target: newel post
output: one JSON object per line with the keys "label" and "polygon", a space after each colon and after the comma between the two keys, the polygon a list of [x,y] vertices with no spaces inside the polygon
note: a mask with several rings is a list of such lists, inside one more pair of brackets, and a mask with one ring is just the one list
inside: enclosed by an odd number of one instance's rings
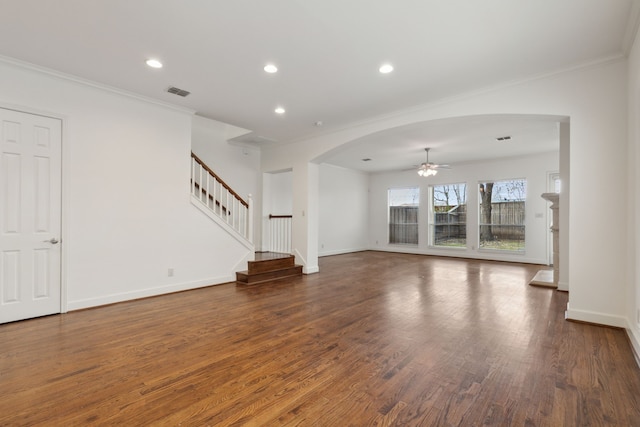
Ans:
{"label": "newel post", "polygon": [[253,232],[253,206],[252,195],[250,194],[249,193],[247,201],[248,205],[247,213],[248,217],[247,219],[248,223],[248,231],[247,236],[248,240],[252,243],[254,243]]}

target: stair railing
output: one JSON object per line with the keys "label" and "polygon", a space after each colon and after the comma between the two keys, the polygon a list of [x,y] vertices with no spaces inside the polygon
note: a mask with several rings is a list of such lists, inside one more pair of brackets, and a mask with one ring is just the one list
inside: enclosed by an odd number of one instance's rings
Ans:
{"label": "stair railing", "polygon": [[243,199],[199,158],[192,151],[191,156],[191,194],[207,207],[209,211],[213,213],[239,234],[247,240],[252,241],[253,226],[250,203]]}
{"label": "stair railing", "polygon": [[292,235],[291,231],[292,215],[275,215],[269,214],[269,251],[272,252],[284,253],[291,254],[291,239]]}

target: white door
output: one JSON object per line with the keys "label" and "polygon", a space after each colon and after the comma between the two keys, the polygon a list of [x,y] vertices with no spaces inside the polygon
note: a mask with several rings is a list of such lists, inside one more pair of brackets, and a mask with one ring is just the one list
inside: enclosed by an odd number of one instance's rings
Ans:
{"label": "white door", "polygon": [[0,323],[24,319],[61,312],[61,286],[60,277],[61,253],[61,120],[0,108],[0,280]]}

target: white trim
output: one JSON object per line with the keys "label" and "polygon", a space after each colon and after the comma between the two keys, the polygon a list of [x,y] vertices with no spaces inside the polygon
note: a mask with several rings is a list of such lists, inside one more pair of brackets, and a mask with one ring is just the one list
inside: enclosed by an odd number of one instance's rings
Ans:
{"label": "white trim", "polygon": [[143,298],[156,296],[211,286],[221,284],[235,282],[235,277],[228,275],[205,279],[196,281],[149,288],[132,292],[127,292],[92,298],[69,302],[68,307],[69,311],[95,307],[103,305],[129,301]]}
{"label": "white trim", "polygon": [[571,309],[568,302],[565,314],[565,320],[573,320],[596,324],[614,327],[623,328],[627,328],[627,319],[624,317],[603,313],[588,311]]}
{"label": "white trim", "polygon": [[337,255],[351,253],[360,252],[368,250],[365,246],[360,248],[352,248],[342,249],[336,250],[324,251],[318,254],[319,257]]}
{"label": "white trim", "polygon": [[318,273],[319,271],[319,266],[308,267],[304,266],[303,267],[303,274],[311,274]]}
{"label": "white trim", "polygon": [[558,283],[557,290],[560,291],[564,291],[568,292],[569,290],[569,283],[563,282],[564,281],[559,281]]}
{"label": "white trim", "polygon": [[627,325],[626,330],[632,349],[633,354],[637,364],[640,368],[640,331],[633,327],[631,322],[628,322]]}
{"label": "white trim", "polygon": [[482,260],[490,261],[507,262],[534,264],[543,266],[547,265],[546,260],[542,259],[526,257],[522,254],[511,252],[504,254],[509,256],[494,257],[490,255],[502,255],[497,251],[490,251],[486,250],[482,251],[472,252],[462,249],[440,248],[436,251],[431,248],[421,248],[414,246],[410,247],[406,246],[396,247],[392,245],[386,245],[384,246],[370,246],[367,250],[383,252],[402,253],[430,256],[438,256],[456,258]]}
{"label": "white trim", "polygon": [[294,249],[293,251],[296,258],[297,262],[303,266],[303,274],[311,274],[318,273],[319,271],[319,267],[318,265],[312,266],[308,266],[306,260],[297,249]]}
{"label": "white trim", "polygon": [[297,249],[293,249],[293,254],[298,262],[303,265],[303,272],[305,267],[306,269],[306,260]]}
{"label": "white trim", "polygon": [[104,84],[96,82],[76,76],[58,71],[38,65],[2,55],[0,55],[0,62],[9,65],[36,72],[84,86],[98,89],[123,96],[159,106],[191,115],[195,115],[196,111],[191,109],[135,93]]}
{"label": "white trim", "polygon": [[62,153],[61,164],[61,235],[60,239],[61,245],[61,313],[66,313],[68,310],[68,272],[71,270],[69,264],[69,258],[70,251],[69,246],[71,243],[69,237],[72,234],[68,231],[72,224],[68,219],[69,212],[71,212],[70,201],[69,197],[71,185],[69,174],[66,173],[66,167],[71,164],[71,144],[67,143],[67,137],[70,119],[62,116],[57,116],[61,121],[61,129],[62,133],[61,138]]}

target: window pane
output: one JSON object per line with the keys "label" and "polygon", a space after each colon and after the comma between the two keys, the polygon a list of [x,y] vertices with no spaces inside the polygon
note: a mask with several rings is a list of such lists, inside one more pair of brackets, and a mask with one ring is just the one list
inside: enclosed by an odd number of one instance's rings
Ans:
{"label": "window pane", "polygon": [[466,196],[466,183],[460,183],[456,184],[436,185],[431,187],[432,201],[431,205],[430,226],[430,241],[433,246],[460,247],[466,247],[466,217],[467,213]]}
{"label": "window pane", "polygon": [[479,219],[479,248],[492,249],[515,251],[523,251],[525,247],[525,216],[526,180],[522,179],[509,180],[479,183],[480,200]]}
{"label": "window pane", "polygon": [[389,189],[388,195],[389,213],[389,244],[407,244],[418,245],[418,219],[419,197],[419,188]]}

